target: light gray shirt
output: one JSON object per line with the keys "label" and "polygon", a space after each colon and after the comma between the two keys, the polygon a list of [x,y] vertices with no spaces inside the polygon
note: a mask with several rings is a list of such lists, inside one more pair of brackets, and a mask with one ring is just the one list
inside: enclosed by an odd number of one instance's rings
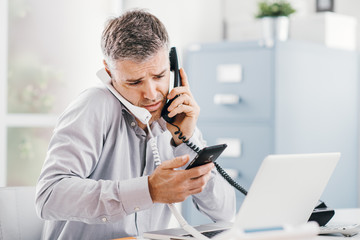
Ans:
{"label": "light gray shirt", "polygon": [[[60,117],[53,134],[37,186],[36,201],[37,215],[46,220],[42,239],[110,239],[128,236],[140,235],[146,231],[167,228],[171,213],[166,204],[153,203],[148,189],[148,176],[154,171],[155,167],[153,156],[148,137],[144,130],[139,127],[135,119],[111,93],[104,87],[94,87],[83,92],[65,111]],[[206,214],[214,221],[228,221],[232,219],[235,213],[235,193],[231,186],[223,180],[217,172],[213,169],[211,178],[202,192],[192,196],[197,208]],[[171,143],[172,135],[166,128],[166,122],[161,118],[150,126],[156,139],[160,155],[162,161],[169,160],[181,155],[189,154],[191,160],[197,154],[185,144],[174,147]],[[196,129],[190,141],[201,147],[205,146],[200,131]]]}

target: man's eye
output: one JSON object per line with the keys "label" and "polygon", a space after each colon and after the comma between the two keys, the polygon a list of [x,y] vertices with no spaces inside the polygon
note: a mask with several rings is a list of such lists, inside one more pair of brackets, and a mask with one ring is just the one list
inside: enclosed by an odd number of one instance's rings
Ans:
{"label": "man's eye", "polygon": [[136,81],[134,82],[130,82],[129,85],[133,86],[137,85],[141,83],[141,81]]}
{"label": "man's eye", "polygon": [[154,77],[157,79],[161,79],[165,76],[163,75],[158,75]]}

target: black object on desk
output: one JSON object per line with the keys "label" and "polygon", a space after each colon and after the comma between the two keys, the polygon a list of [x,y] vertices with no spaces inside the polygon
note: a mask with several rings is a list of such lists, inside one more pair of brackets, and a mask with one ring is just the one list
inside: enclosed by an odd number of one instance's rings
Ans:
{"label": "black object on desk", "polygon": [[329,209],[324,202],[320,201],[319,202],[319,203],[315,208],[312,213],[308,221],[314,221],[318,223],[320,225],[318,226],[323,226],[330,221],[330,219],[334,216],[335,212],[333,209]]}

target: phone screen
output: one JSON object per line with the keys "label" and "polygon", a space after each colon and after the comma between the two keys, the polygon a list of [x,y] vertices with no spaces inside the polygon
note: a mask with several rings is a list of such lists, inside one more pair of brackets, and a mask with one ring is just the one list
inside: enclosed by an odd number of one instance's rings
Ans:
{"label": "phone screen", "polygon": [[227,146],[227,144],[218,144],[220,145],[216,145],[203,148],[198,154],[190,163],[186,169],[190,169],[194,167],[200,166],[216,160],[221,154],[225,149]]}

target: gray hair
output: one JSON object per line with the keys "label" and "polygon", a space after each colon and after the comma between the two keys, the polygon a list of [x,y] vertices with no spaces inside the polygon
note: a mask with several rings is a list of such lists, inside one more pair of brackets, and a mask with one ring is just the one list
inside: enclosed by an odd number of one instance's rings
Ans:
{"label": "gray hair", "polygon": [[102,32],[101,46],[107,64],[111,64],[115,61],[120,60],[130,60],[140,62],[144,61],[159,51],[160,49],[165,47],[169,50],[169,37],[165,27],[159,19],[153,15],[143,10],[133,10],[126,12],[120,16],[109,20],[104,29],[103,34]]}

